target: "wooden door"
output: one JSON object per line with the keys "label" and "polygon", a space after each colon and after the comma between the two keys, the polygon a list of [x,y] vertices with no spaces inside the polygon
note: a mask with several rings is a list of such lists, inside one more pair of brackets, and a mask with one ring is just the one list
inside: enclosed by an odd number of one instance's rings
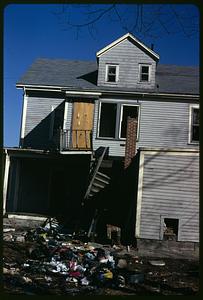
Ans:
{"label": "wooden door", "polygon": [[74,149],[91,149],[91,136],[93,125],[93,123],[94,103],[82,102],[74,102],[73,109],[72,130],[72,145]]}

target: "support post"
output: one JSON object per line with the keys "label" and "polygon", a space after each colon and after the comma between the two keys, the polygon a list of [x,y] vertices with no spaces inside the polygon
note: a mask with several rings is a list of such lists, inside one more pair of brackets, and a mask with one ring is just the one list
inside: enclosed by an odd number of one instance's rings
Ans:
{"label": "support post", "polygon": [[10,158],[8,153],[6,150],[5,165],[4,172],[3,189],[3,216],[6,212],[6,204],[7,198],[8,182],[10,166]]}

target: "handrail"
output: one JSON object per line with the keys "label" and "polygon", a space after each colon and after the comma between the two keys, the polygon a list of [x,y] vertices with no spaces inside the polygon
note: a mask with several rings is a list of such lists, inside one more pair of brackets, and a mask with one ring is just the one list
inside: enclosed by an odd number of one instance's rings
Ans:
{"label": "handrail", "polygon": [[73,129],[64,129],[66,130],[60,129],[59,132],[59,145],[60,151],[69,150],[92,150],[92,130]]}

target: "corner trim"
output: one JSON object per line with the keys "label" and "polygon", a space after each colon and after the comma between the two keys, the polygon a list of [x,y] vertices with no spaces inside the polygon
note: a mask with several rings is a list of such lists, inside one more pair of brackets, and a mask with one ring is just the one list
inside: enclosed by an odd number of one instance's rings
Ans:
{"label": "corner trim", "polygon": [[142,195],[143,186],[143,182],[144,164],[144,153],[141,152],[140,155],[139,172],[138,186],[137,203],[136,217],[136,221],[135,234],[136,238],[139,238],[140,236],[140,231],[141,213]]}
{"label": "corner trim", "polygon": [[23,146],[23,142],[25,134],[25,130],[26,118],[27,112],[28,96],[27,98],[26,93],[24,89],[23,103],[22,116],[21,123],[21,127],[20,144],[21,148]]}

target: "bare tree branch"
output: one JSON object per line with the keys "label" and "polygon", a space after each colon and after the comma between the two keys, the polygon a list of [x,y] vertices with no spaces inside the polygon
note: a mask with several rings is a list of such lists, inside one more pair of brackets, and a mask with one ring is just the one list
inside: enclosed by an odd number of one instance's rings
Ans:
{"label": "bare tree branch", "polygon": [[72,4],[66,5],[62,5],[61,11],[53,13],[59,18],[61,24],[67,27],[75,28],[78,36],[80,29],[87,28],[91,36],[95,39],[96,24],[101,20],[108,17],[108,22],[118,22],[122,28],[127,32],[135,33],[141,36],[146,36],[156,38],[160,37],[165,34],[169,34],[182,33],[189,38],[193,35],[198,32],[198,20],[197,16],[191,14],[190,10],[184,11],[179,8],[175,9],[174,5],[163,4],[159,5],[145,5],[141,4],[121,5],[115,3],[110,5],[77,5],[78,9],[84,8],[85,11],[81,14],[82,18],[82,22],[73,21],[71,17],[74,15],[72,8],[77,7]]}

